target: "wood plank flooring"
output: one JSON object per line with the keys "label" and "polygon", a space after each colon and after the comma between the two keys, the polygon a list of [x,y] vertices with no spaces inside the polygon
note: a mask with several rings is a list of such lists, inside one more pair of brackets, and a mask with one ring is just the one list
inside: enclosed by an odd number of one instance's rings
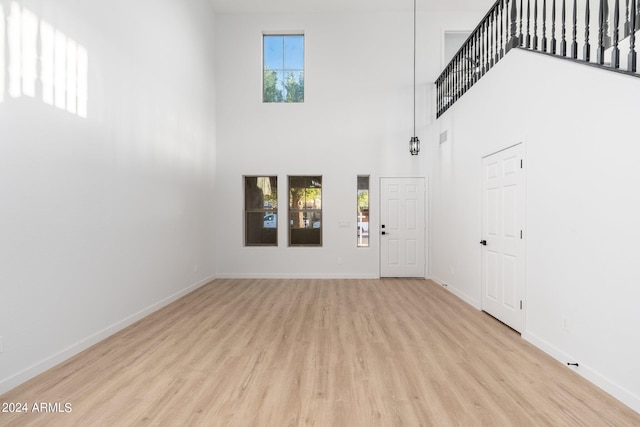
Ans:
{"label": "wood plank flooring", "polygon": [[0,426],[15,426],[343,426],[640,426],[640,416],[520,338],[517,333],[469,306],[428,280],[216,280],[1,397],[0,402],[41,402],[71,404],[71,413],[0,414]]}

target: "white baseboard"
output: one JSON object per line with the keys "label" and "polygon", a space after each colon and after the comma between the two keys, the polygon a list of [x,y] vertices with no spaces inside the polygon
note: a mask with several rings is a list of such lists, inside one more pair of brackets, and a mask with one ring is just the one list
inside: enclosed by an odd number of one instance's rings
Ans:
{"label": "white baseboard", "polygon": [[481,310],[481,306],[480,302],[461,291],[453,286],[453,285],[434,276],[430,279],[462,300],[478,310]]}
{"label": "white baseboard", "polygon": [[575,358],[533,334],[525,332],[520,336],[524,339],[540,349],[567,367],[567,369],[571,369],[581,376],[635,411],[640,413],[640,396],[634,394],[605,377],[598,372],[587,365],[580,363],[578,367],[571,367],[565,364],[569,362],[576,362]]}
{"label": "white baseboard", "polygon": [[316,274],[276,273],[272,273],[266,274],[262,273],[258,274],[236,273],[223,273],[216,276],[219,279],[379,279],[380,275],[358,274]]}
{"label": "white baseboard", "polygon": [[87,337],[79,342],[33,365],[18,373],[0,381],[0,395],[5,393],[79,353],[114,334],[156,311],[192,292],[215,279],[215,277],[209,277],[190,286],[112,325]]}

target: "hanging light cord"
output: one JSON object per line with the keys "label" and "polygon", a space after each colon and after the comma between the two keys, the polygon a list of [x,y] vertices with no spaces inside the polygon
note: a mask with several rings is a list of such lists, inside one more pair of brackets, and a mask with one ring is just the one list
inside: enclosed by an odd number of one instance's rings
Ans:
{"label": "hanging light cord", "polygon": [[414,0],[413,21],[413,136],[416,136],[416,0]]}

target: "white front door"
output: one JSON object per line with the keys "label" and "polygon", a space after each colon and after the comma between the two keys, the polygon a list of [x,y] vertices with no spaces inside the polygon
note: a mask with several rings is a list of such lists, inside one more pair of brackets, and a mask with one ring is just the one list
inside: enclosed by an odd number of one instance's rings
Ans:
{"label": "white front door", "polygon": [[426,263],[425,250],[426,211],[425,206],[425,178],[381,178],[381,212],[380,216],[381,264],[381,277],[425,277],[425,267]]}
{"label": "white front door", "polygon": [[518,332],[522,332],[524,324],[525,266],[524,228],[525,216],[525,182],[522,143],[484,158],[482,164],[482,235],[480,244],[482,249],[482,309]]}

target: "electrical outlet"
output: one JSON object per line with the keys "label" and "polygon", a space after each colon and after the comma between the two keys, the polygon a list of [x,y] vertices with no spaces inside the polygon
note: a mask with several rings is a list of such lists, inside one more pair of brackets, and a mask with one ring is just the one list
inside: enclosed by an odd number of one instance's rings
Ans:
{"label": "electrical outlet", "polygon": [[568,331],[569,329],[568,319],[565,317],[563,317],[562,320],[562,328],[564,331]]}

